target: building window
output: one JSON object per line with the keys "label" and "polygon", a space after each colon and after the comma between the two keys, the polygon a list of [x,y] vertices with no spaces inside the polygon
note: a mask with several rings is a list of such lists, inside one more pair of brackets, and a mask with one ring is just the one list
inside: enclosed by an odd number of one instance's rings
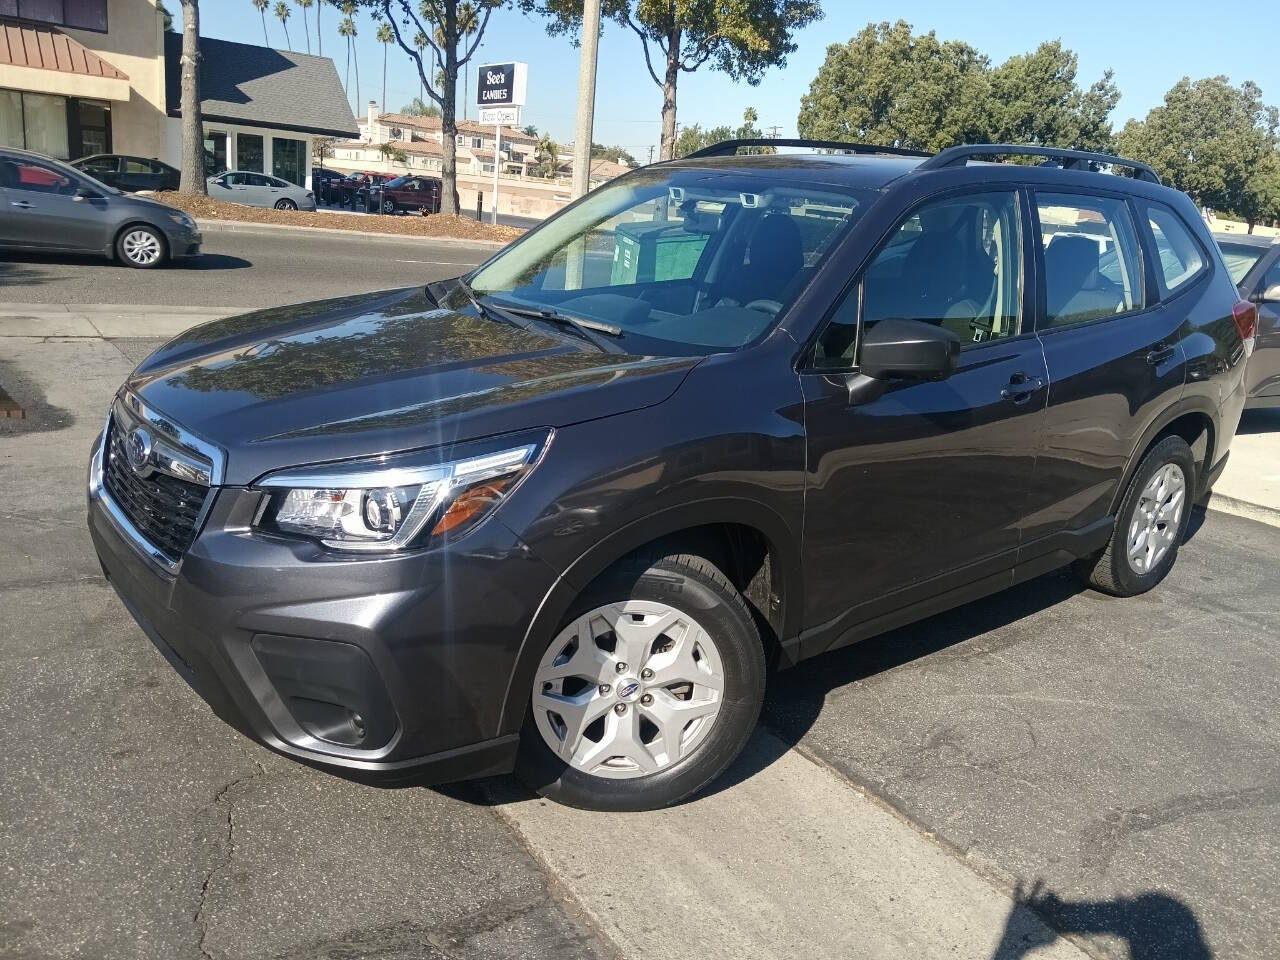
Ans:
{"label": "building window", "polygon": [[111,108],[109,103],[89,100],[71,100],[67,112],[70,120],[71,139],[73,148],[78,147],[73,153],[73,158],[111,152],[112,147],[111,132]]}
{"label": "building window", "polygon": [[[61,159],[71,159],[70,148],[68,102],[66,98],[53,95],[5,90],[0,95],[0,144],[31,150]],[[78,101],[70,101],[74,106]]]}
{"label": "building window", "polygon": [[205,172],[207,177],[224,172],[228,169],[227,159],[228,155],[227,146],[228,136],[227,132],[206,130],[204,138]]}
{"label": "building window", "polygon": [[0,0],[0,15],[69,27],[100,32],[107,32],[107,0]]}
{"label": "building window", "polygon": [[264,141],[262,135],[239,133],[236,137],[236,170],[264,173]]}
{"label": "building window", "polygon": [[301,140],[272,137],[272,171],[274,176],[291,182],[300,186],[304,184],[306,172],[306,142]]}

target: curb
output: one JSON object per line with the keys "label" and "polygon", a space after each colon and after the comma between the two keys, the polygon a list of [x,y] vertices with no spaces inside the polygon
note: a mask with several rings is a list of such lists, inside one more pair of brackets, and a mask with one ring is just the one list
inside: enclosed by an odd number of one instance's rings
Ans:
{"label": "curb", "polygon": [[1237,499],[1217,493],[1211,493],[1204,505],[1206,509],[1256,521],[1276,527],[1280,527],[1280,509]]}
{"label": "curb", "polygon": [[448,245],[479,247],[496,250],[506,246],[511,241],[501,241],[470,239],[443,236],[435,237],[323,227],[268,224],[246,221],[236,221],[197,219],[196,224],[203,233],[234,233],[257,234],[298,233],[302,234],[370,238],[378,240],[392,240],[402,242],[436,243]]}
{"label": "curb", "polygon": [[87,315],[91,316],[108,315],[138,314],[206,316],[210,315],[229,316],[264,308],[260,307],[219,307],[215,310],[199,306],[176,306],[164,304],[77,304],[0,302],[0,317],[19,315],[25,317],[37,317],[47,315]]}

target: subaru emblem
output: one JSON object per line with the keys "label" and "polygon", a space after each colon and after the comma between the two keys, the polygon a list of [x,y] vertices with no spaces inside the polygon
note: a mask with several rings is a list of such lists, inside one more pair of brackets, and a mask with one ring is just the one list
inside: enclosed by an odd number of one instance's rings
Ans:
{"label": "subaru emblem", "polygon": [[621,684],[618,689],[618,695],[623,699],[629,699],[635,695],[639,688],[639,682],[633,680]]}
{"label": "subaru emblem", "polygon": [[146,429],[139,427],[134,427],[126,436],[124,445],[126,457],[131,468],[135,474],[144,475],[149,472],[152,449],[152,437]]}

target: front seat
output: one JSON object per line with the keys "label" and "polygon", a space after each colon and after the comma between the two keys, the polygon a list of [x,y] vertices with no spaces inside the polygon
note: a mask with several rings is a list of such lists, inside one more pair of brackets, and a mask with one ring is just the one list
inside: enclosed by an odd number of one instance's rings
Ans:
{"label": "front seat", "polygon": [[1100,256],[1097,240],[1080,236],[1057,236],[1052,239],[1044,251],[1046,306],[1048,314],[1059,323],[1096,318],[1114,314],[1123,302],[1122,298],[1104,282],[1099,272]]}
{"label": "front seat", "polygon": [[801,233],[792,216],[784,213],[767,213],[756,224],[749,238],[744,262],[728,291],[739,304],[744,306],[754,300],[763,299],[785,302],[788,287],[805,266]]}

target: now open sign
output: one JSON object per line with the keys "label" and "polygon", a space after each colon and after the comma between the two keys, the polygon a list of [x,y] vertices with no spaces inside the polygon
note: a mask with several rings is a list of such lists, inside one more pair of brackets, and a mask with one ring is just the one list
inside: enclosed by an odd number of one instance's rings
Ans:
{"label": "now open sign", "polygon": [[510,106],[523,106],[525,102],[525,92],[527,80],[527,64],[514,62],[496,64],[479,65],[476,89],[478,106],[483,107]]}

